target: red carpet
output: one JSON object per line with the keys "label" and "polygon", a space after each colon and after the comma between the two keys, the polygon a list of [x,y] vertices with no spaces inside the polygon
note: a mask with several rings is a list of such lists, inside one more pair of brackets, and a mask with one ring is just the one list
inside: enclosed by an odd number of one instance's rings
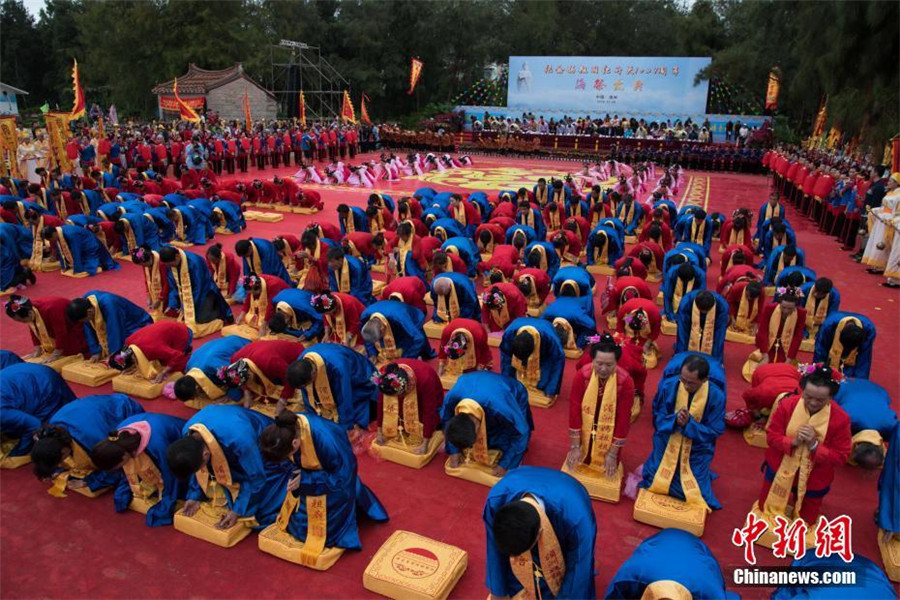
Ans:
{"label": "red carpet", "polygon": [[[395,529],[405,529],[458,546],[469,552],[469,567],[451,598],[484,598],[484,538],[481,511],[488,489],[443,475],[443,454],[419,472],[361,455],[359,473],[387,507],[392,521],[385,525],[361,524],[362,552],[348,552],[328,573],[313,572],[259,552],[254,536],[228,551],[175,532],[172,528],[147,528],[141,514],[114,514],[111,496],[91,500],[72,493],[64,501],[50,497],[28,468],[0,472],[0,517],[2,521],[0,583],[4,597],[139,597],[256,598],[267,597],[354,598],[374,596],[362,588],[362,572],[374,553]],[[878,286],[880,280],[849,260],[832,239],[817,233],[811,223],[790,209],[788,214],[811,268],[833,279],[842,293],[842,309],[864,313],[875,322],[878,332],[876,350],[871,379],[895,393],[900,387],[898,293]],[[741,526],[759,491],[763,451],[747,446],[739,433],[730,429],[721,437],[712,468],[721,476],[713,486],[724,507],[709,517],[704,538],[724,568],[743,566],[741,550],[731,545],[731,530]],[[475,169],[444,174],[446,185],[409,180],[380,187],[395,197],[425,185],[441,189],[497,191],[535,181],[539,176],[578,170],[581,164],[543,161],[516,161],[475,157]],[[842,466],[823,508],[828,517],[846,513],[853,518],[853,550],[880,564],[873,513],[877,505],[877,473]],[[640,542],[658,530],[632,520],[633,502],[625,496],[619,505],[594,502],[599,529],[596,553],[596,588],[601,598],[612,575]],[[118,293],[144,305],[143,274],[128,262],[118,272],[77,280],[42,274],[29,295],[78,295],[96,288]],[[564,380],[560,403],[551,409],[534,409],[536,429],[524,463],[559,469],[566,455],[568,382]],[[767,199],[767,180],[760,175],[688,173],[710,178],[709,211],[729,212],[743,205],[755,210]],[[365,205],[366,190],[323,190],[328,209],[314,217],[291,215],[278,224],[251,223],[244,235],[218,237],[227,248],[248,235],[270,238],[280,232],[297,234],[311,220],[335,220],[337,203]],[[634,425],[623,454],[626,471],[635,469],[649,453],[653,426],[647,410]],[[748,387],[739,370],[751,347],[727,343],[728,409],[742,407],[741,392]],[[2,347],[22,354],[31,350],[27,329],[2,318]],[[188,416],[193,412],[171,400],[142,402],[148,410]],[[788,560],[775,560],[767,549],[756,549],[761,565],[788,565]],[[768,597],[769,589],[733,588],[747,598]],[[673,337],[661,337],[662,366],[672,353]],[[646,391],[651,398],[662,367],[649,374]],[[110,392],[110,386],[94,390],[75,385],[77,395]],[[709,279],[713,286],[719,269],[716,249]],[[463,183],[481,187],[460,188]]]}

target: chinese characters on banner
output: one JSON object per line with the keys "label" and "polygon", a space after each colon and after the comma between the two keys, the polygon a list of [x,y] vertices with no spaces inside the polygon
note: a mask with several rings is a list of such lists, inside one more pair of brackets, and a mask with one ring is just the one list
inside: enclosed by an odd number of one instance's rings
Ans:
{"label": "chinese characters on banner", "polygon": [[15,177],[21,177],[18,166],[17,149],[18,151],[18,135],[16,127],[16,120],[15,116],[4,116],[0,118],[0,175],[6,176],[11,174]]}
{"label": "chinese characters on banner", "polygon": [[47,128],[48,142],[50,150],[49,159],[49,163],[51,170],[57,167],[64,173],[71,172],[73,167],[69,160],[65,147],[69,132],[69,113],[55,112],[48,112],[44,115]]}
{"label": "chinese characters on banner", "polygon": [[[851,533],[852,521],[849,516],[842,515],[830,520],[820,515],[815,527],[815,556],[822,558],[837,554],[846,564],[853,560]],[[800,518],[792,522],[780,515],[774,517],[775,525],[772,532],[775,538],[772,547],[773,555],[777,558],[785,558],[790,555],[799,560],[807,553],[807,536],[810,527]],[[768,528],[768,523],[751,512],[747,517],[744,527],[733,530],[732,543],[738,547],[743,547],[745,563],[752,565],[757,564],[754,543],[761,538]]]}

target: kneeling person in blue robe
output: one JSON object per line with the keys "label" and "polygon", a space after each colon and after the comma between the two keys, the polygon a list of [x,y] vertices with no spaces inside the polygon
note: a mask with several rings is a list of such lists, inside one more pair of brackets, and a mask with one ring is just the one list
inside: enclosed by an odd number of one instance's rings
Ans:
{"label": "kneeling person in blue robe", "polygon": [[324,324],[322,315],[314,309],[312,301],[313,293],[305,290],[295,289],[286,289],[278,293],[271,301],[275,306],[275,313],[269,321],[269,331],[274,334],[283,334],[295,337],[305,341],[317,341],[324,335]]}
{"label": "kneeling person in blue robe", "polygon": [[219,377],[219,369],[231,364],[231,357],[251,341],[239,336],[226,336],[204,343],[192,352],[186,364],[184,376],[175,381],[174,392],[177,398],[193,408],[202,409],[207,403],[219,400],[223,402],[239,402],[242,397],[242,390],[238,387],[229,387]]}
{"label": "kneeling person in blue robe", "polygon": [[118,264],[111,256],[106,248],[91,231],[74,225],[63,225],[59,227],[45,227],[41,236],[55,248],[63,271],[70,271],[74,274],[85,273],[92,276],[101,270],[105,271],[116,270],[120,268]]}
{"label": "kneeling person in blue robe", "polygon": [[464,275],[457,273],[443,273],[433,278],[431,296],[434,307],[432,319],[435,323],[445,324],[457,318],[462,318],[480,321],[481,317],[481,309],[475,287],[471,280]]}
{"label": "kneeling person in blue robe", "polygon": [[360,331],[365,344],[367,355],[377,364],[389,362],[401,358],[420,358],[427,360],[436,357],[424,332],[425,315],[415,307],[393,299],[375,302],[360,315]]}
{"label": "kneeling person in blue robe", "polygon": [[333,247],[328,250],[327,255],[329,284],[331,291],[349,294],[355,297],[367,306],[374,302],[372,291],[372,280],[368,265],[360,259],[345,254],[341,247]]}
{"label": "kneeling person in blue robe", "polygon": [[510,472],[492,488],[487,498],[483,513],[487,543],[486,563],[487,583],[491,596],[511,598],[523,594],[527,598],[569,598],[592,599],[596,597],[594,575],[594,549],[597,527],[590,498],[584,487],[570,475],[546,468],[525,466]]}
{"label": "kneeling person in blue robe", "polygon": [[20,362],[3,369],[0,379],[0,434],[4,443],[0,452],[1,458],[26,456],[30,451],[34,442],[33,434],[59,410],[77,398],[61,375],[47,365]]}
{"label": "kneeling person in blue robe", "polygon": [[102,291],[90,291],[80,298],[74,298],[66,308],[66,316],[71,321],[83,324],[91,362],[107,359],[124,348],[125,339],[142,327],[152,324],[153,320],[146,311],[122,296]]}
{"label": "kneeling person in blue robe", "polygon": [[873,346],[876,335],[875,327],[871,320],[861,314],[841,311],[835,311],[826,318],[817,334],[814,352],[814,362],[828,362],[832,367],[842,372],[845,376],[868,379],[871,367]]}
{"label": "kneeling person in blue robe", "polygon": [[729,319],[729,306],[727,300],[717,293],[703,290],[689,293],[681,301],[676,315],[677,339],[675,346],[675,353],[690,351],[702,352],[722,361],[724,357],[724,345]]}
{"label": "kneeling person in blue robe", "polygon": [[552,324],[542,318],[521,317],[510,323],[505,331],[500,343],[501,363],[501,373],[520,381],[529,389],[537,389],[552,398],[559,394],[565,363],[565,357],[563,345]]}

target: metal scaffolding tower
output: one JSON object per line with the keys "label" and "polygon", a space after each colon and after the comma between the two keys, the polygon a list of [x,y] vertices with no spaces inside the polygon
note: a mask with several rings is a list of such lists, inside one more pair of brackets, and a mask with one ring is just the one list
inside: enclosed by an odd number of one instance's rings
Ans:
{"label": "metal scaffolding tower", "polygon": [[299,97],[301,89],[304,94],[307,119],[330,119],[340,116],[343,91],[350,90],[350,82],[340,73],[321,55],[320,48],[300,42],[282,39],[277,45],[270,46],[271,66],[271,87],[279,105],[278,114],[287,117],[299,117]]}

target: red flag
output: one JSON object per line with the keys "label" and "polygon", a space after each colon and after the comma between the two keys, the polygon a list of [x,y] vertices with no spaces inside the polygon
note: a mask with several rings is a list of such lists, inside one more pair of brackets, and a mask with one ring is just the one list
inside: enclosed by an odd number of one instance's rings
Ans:
{"label": "red flag", "polygon": [[202,120],[195,110],[186,104],[180,97],[178,93],[177,78],[175,78],[173,88],[176,103],[179,109],[180,119],[196,123]]}
{"label": "red flag", "polygon": [[305,95],[301,89],[299,97],[299,118],[301,126],[306,127],[306,118]]}
{"label": "red flag", "polygon": [[412,58],[411,61],[410,84],[410,88],[407,93],[408,95],[412,94],[416,85],[420,78],[424,64],[423,62],[416,58]]}
{"label": "red flag", "polygon": [[70,119],[77,119],[85,115],[85,98],[83,90],[80,83],[80,78],[79,71],[76,59],[73,59],[73,65],[72,76],[73,82],[74,104],[69,116]]}
{"label": "red flag", "polygon": [[344,92],[342,108],[341,109],[341,117],[344,121],[348,121],[352,123],[356,123],[355,112],[348,92],[345,90]]}
{"label": "red flag", "polygon": [[361,106],[360,113],[361,111],[360,121],[367,124],[371,125],[372,123],[369,117],[367,109],[366,102],[368,100],[367,96],[363,92],[361,100]]}
{"label": "red flag", "polygon": [[252,126],[252,118],[248,94],[246,88],[245,91],[243,101],[243,107],[244,115],[246,126],[247,131],[249,132]]}

